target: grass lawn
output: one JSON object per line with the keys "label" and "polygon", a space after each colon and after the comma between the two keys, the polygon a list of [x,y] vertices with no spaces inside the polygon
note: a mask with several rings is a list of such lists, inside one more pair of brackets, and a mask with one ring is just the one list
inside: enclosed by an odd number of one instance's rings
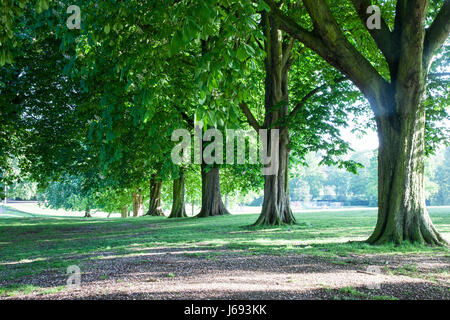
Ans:
{"label": "grass lawn", "polygon": [[[6,206],[0,214],[0,287],[0,295],[14,292],[39,289],[31,287],[20,288],[13,284],[21,278],[53,270],[64,274],[68,265],[78,265],[90,260],[101,259],[105,254],[117,256],[135,256],[149,248],[162,247],[190,249],[185,255],[208,259],[219,256],[225,251],[240,255],[257,255],[261,254],[280,255],[292,254],[318,256],[328,259],[332,262],[339,258],[354,254],[388,254],[397,255],[408,254],[439,255],[450,258],[449,249],[423,246],[414,246],[406,244],[401,246],[370,246],[362,242],[370,235],[376,223],[376,210],[309,212],[296,214],[297,225],[286,227],[256,229],[249,226],[257,219],[257,214],[234,215],[199,219],[195,218],[169,219],[163,217],[115,218],[87,218],[50,216],[28,213]],[[446,238],[450,240],[450,208],[429,208],[433,222],[437,228]]]}

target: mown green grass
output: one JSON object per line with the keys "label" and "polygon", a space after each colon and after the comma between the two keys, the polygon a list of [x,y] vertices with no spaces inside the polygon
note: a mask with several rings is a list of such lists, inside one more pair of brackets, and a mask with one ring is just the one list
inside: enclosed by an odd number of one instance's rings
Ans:
{"label": "mown green grass", "polygon": [[9,297],[13,297],[19,295],[24,295],[34,293],[39,293],[43,295],[56,293],[64,290],[66,286],[59,286],[46,289],[44,289],[38,286],[30,285],[17,284],[14,284],[3,287],[0,287],[0,297],[5,296]]}
{"label": "mown green grass", "polygon": [[373,300],[398,300],[398,298],[392,296],[382,295],[371,294],[364,292],[352,287],[345,287],[338,290],[338,295],[333,296],[333,299],[338,300],[358,300],[362,299]]}
{"label": "mown green grass", "polygon": [[[373,230],[376,220],[376,211],[372,210],[298,213],[296,217],[298,224],[293,226],[257,229],[249,226],[257,219],[257,215],[235,215],[207,218],[168,219],[163,217],[115,218],[76,218],[46,217],[18,212],[5,206],[3,212],[18,214],[19,218],[0,218],[0,284],[10,282],[22,277],[51,270],[57,270],[63,274],[68,266],[92,259],[98,259],[107,254],[118,256],[140,254],[153,247],[190,248],[196,248],[200,252],[184,253],[210,259],[227,251],[243,255],[266,254],[282,255],[287,254],[306,254],[322,256],[331,259],[352,254],[395,254],[418,253],[425,254],[442,253],[449,256],[449,249],[407,244],[396,247],[392,245],[380,246],[371,246],[363,242]],[[450,208],[434,208],[429,210],[437,229],[448,237],[450,233]]]}

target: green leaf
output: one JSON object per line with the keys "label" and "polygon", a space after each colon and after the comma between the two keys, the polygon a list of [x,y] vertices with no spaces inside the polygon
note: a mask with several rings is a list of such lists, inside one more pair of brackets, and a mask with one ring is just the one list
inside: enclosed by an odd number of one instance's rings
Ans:
{"label": "green leaf", "polygon": [[244,46],[240,46],[237,51],[236,54],[237,58],[242,62],[247,59],[248,55],[247,56],[247,52]]}

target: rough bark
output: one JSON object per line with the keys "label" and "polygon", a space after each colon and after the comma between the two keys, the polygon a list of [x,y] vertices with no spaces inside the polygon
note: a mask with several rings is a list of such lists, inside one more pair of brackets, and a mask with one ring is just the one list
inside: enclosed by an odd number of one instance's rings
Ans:
{"label": "rough bark", "polygon": [[280,137],[279,156],[279,166],[277,174],[273,175],[265,175],[264,194],[264,199],[261,213],[255,224],[260,226],[269,225],[276,225],[293,224],[297,223],[290,207],[288,171],[288,162],[289,162],[286,136]]}
{"label": "rough bark", "polygon": [[146,214],[146,215],[155,216],[164,216],[164,213],[161,207],[161,201],[162,203],[161,197],[162,181],[158,179],[155,175],[152,175],[152,176],[150,180],[150,195],[149,208]]}
{"label": "rough bark", "polygon": [[425,109],[421,98],[425,89],[424,80],[415,83],[416,93],[412,95],[408,92],[398,92],[403,91],[402,86],[397,87],[398,93],[393,97],[387,97],[384,101],[390,101],[392,105],[378,106],[384,110],[393,111],[387,115],[383,114],[377,117],[378,131],[380,146],[378,152],[378,199],[379,207],[377,225],[368,242],[374,244],[382,244],[390,242],[399,244],[405,241],[435,245],[441,245],[447,243],[433,226],[425,205],[424,178],[424,165],[425,161],[424,148],[425,114]]}
{"label": "rough bark", "polygon": [[381,244],[391,242],[399,244],[405,241],[435,245],[442,245],[447,243],[433,226],[425,205],[424,177],[425,147],[425,131],[426,111],[423,103],[426,90],[426,80],[429,68],[429,61],[424,57],[425,20],[428,1],[419,2],[411,11],[405,9],[404,3],[398,7],[396,22],[397,31],[394,35],[397,45],[397,55],[388,60],[391,76],[391,82],[378,91],[376,97],[369,97],[375,114],[379,139],[378,172],[378,198],[379,208],[377,224],[375,229],[368,242],[374,244]]}
{"label": "rough bark", "polygon": [[200,211],[197,217],[201,217],[218,216],[223,215],[230,214],[224,205],[222,199],[220,191],[220,180],[219,169],[217,166],[213,166],[207,173],[206,171],[207,165],[203,163],[201,166],[202,180],[202,206]]}
{"label": "rough bark", "polygon": [[87,218],[88,218],[92,217],[90,213],[90,207],[88,206],[86,206],[85,211],[84,217]]}
{"label": "rough bark", "polygon": [[173,183],[173,200],[171,214],[170,212],[169,218],[178,218],[187,217],[187,216],[185,208],[185,174],[183,170],[180,170],[180,176],[179,178],[174,180]]}
{"label": "rough bark", "polygon": [[133,203],[133,217],[135,217],[142,216],[144,211],[143,198],[141,189],[139,189],[138,193],[134,192],[132,193]]}
{"label": "rough bark", "polygon": [[129,207],[125,206],[121,208],[121,217],[124,218],[128,217],[128,208]]}
{"label": "rough bark", "polygon": [[[302,0],[315,27],[312,32],[303,28],[290,17],[281,11],[275,1],[266,0],[275,15],[281,20],[281,28],[293,37],[302,42],[343,73],[357,86],[369,101],[375,114],[379,139],[378,187],[379,205],[377,225],[368,242],[374,244],[393,242],[399,244],[406,241],[438,245],[448,244],[436,230],[431,221],[425,206],[424,179],[424,131],[426,115],[423,103],[426,80],[433,56],[447,38],[450,31],[450,0],[446,0],[431,26],[426,31],[425,24],[429,0],[397,0],[394,30],[390,31],[383,22],[382,30],[368,30],[389,64],[390,77],[389,82],[383,78],[365,57],[346,38],[325,0]],[[352,1],[364,24],[367,17],[364,13],[368,0],[353,0]]]}
{"label": "rough bark", "polygon": [[3,204],[5,204],[6,206],[7,202],[7,187],[5,183],[4,188],[3,200]]}
{"label": "rough bark", "polygon": [[[278,167],[277,173],[273,175],[266,175],[265,179],[263,204],[261,213],[254,225],[272,225],[293,224],[296,222],[290,207],[288,171],[289,161],[289,129],[284,123],[288,114],[288,73],[290,66],[290,49],[287,45],[283,51],[281,32],[279,29],[278,21],[272,16],[263,13],[264,27],[266,38],[265,46],[266,50],[266,63],[265,67],[266,71],[265,96],[265,115],[264,128],[273,128],[279,130]],[[271,150],[272,141],[270,132],[268,134],[268,144],[267,149]],[[281,102],[285,102],[281,107],[273,108]]]}

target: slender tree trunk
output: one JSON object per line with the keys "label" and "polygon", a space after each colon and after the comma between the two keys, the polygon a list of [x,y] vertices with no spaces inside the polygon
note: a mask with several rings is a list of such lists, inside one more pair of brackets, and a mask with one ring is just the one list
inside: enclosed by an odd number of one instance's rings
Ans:
{"label": "slender tree trunk", "polygon": [[185,174],[183,170],[180,170],[180,176],[179,178],[174,180],[173,183],[173,201],[171,213],[170,212],[169,218],[176,218],[187,217],[186,211],[185,208]]}
{"label": "slender tree trunk", "polygon": [[7,186],[5,183],[4,188],[4,195],[3,202],[6,206],[7,202]]}
{"label": "slender tree trunk", "polygon": [[219,168],[215,166],[211,168],[207,173],[206,170],[207,165],[203,163],[201,166],[202,178],[202,205],[201,210],[197,217],[205,217],[223,215],[230,214],[226,208],[223,203],[221,196],[220,189],[220,181]]}
{"label": "slender tree trunk", "polygon": [[92,217],[90,213],[90,207],[88,204],[85,209],[85,213],[84,217],[87,218],[88,218]]}
{"label": "slender tree trunk", "polygon": [[142,191],[140,188],[139,191],[137,193],[135,192],[132,193],[133,201],[133,217],[143,216],[144,208],[143,200]]}
{"label": "slender tree trunk", "polygon": [[132,194],[132,201],[133,217],[137,217],[138,215],[138,207],[137,194],[138,193],[134,192]]}
{"label": "slender tree trunk", "polygon": [[[278,27],[278,22],[270,15],[265,14],[263,15],[266,40],[265,46],[266,50],[266,56],[265,105],[265,119],[263,128],[279,129],[278,170],[275,175],[265,175],[265,179],[263,204],[261,213],[254,225],[271,225],[294,224],[296,221],[294,216],[290,207],[288,169],[289,169],[289,130],[283,122],[288,114],[288,73],[290,66],[290,52],[284,52],[287,56],[283,57],[283,51],[281,32]],[[270,131],[268,134],[268,144],[266,152],[271,149],[272,142]],[[279,105],[284,101],[284,105]],[[280,106],[275,109],[274,106]]]}
{"label": "slender tree trunk", "polygon": [[[207,165],[203,161],[201,165],[202,185],[202,199],[201,208],[199,214],[195,217],[205,217],[225,215],[230,214],[223,203],[221,196],[220,189],[220,172],[219,168],[215,165],[206,172]],[[206,55],[208,51],[208,42],[205,40],[201,40],[202,55]]]}
{"label": "slender tree trunk", "polygon": [[[283,29],[318,54],[325,60],[351,79],[370,102],[374,111],[379,139],[379,160],[378,187],[379,200],[378,221],[374,232],[367,242],[376,244],[391,242],[398,244],[407,241],[436,245],[447,244],[433,226],[425,206],[424,185],[424,142],[425,112],[423,101],[426,80],[433,57],[448,38],[450,25],[450,0],[442,1],[443,5],[431,23],[429,15],[430,0],[398,0],[395,11],[394,27],[391,31],[389,27],[383,20],[380,27],[368,31],[383,55],[389,67],[389,77],[387,81],[373,66],[345,36],[333,15],[326,1],[302,0],[314,27],[314,32],[310,33],[300,29],[289,19],[285,18],[275,1],[268,2],[272,10],[282,21]],[[363,23],[367,22],[366,5],[369,1],[351,1],[359,15]]]}
{"label": "slender tree trunk", "polygon": [[396,97],[392,97],[392,93],[385,92],[385,101],[390,101],[390,105],[381,106],[385,110],[394,110],[390,114],[377,116],[378,133],[380,142],[378,153],[378,218],[376,227],[373,233],[367,241],[372,244],[381,244],[392,242],[399,244],[405,241],[438,245],[447,243],[437,231],[432,223],[425,205],[424,178],[424,161],[425,108],[421,98],[425,89],[424,79],[412,89],[417,91],[417,98],[406,101],[401,98],[412,96],[407,92],[400,92],[404,89],[399,88]]}
{"label": "slender tree trunk", "polygon": [[290,207],[288,171],[288,154],[286,137],[280,137],[279,166],[277,174],[273,175],[265,175],[264,194],[264,199],[261,213],[258,219],[255,223],[255,225],[274,225],[293,224],[297,223]]}
{"label": "slender tree trunk", "polygon": [[129,211],[128,213],[128,208],[127,206],[123,206],[121,209],[121,217],[124,218],[128,217]]}
{"label": "slender tree trunk", "polygon": [[152,175],[152,176],[150,180],[150,195],[149,208],[146,214],[146,215],[155,216],[164,216],[164,213],[161,207],[161,201],[162,203],[161,197],[162,181],[158,179],[155,175]]}

